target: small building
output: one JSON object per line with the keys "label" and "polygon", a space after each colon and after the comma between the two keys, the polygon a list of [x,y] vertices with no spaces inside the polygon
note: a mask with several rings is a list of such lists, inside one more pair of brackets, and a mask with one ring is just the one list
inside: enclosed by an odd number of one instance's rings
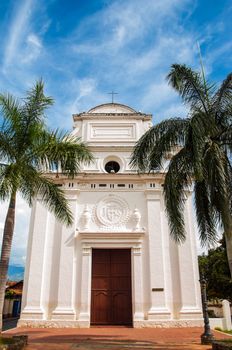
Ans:
{"label": "small building", "polygon": [[95,157],[95,162],[87,166],[83,166],[79,174],[72,181],[63,175],[49,174],[65,192],[75,220],[72,227],[65,227],[43,206],[39,197],[35,202],[32,209],[26,266],[22,311],[19,326],[64,327],[89,327],[93,325],[131,325],[135,327],[164,327],[197,326],[202,325],[202,316],[195,233],[193,223],[192,192],[186,192],[185,218],[187,233],[186,243],[179,245],[175,244],[170,236],[165,210],[162,186],[166,172],[158,172],[142,174],[131,168],[129,163],[132,150],[136,142],[152,125],[152,116],[135,110],[128,106],[115,103],[110,103],[97,106],[86,112],[74,115],[74,128],[72,135],[80,138],[88,144]]}
{"label": "small building", "polygon": [[21,308],[22,293],[23,287],[23,280],[19,281],[8,281],[5,293],[5,297],[3,311],[3,318],[19,317]]}

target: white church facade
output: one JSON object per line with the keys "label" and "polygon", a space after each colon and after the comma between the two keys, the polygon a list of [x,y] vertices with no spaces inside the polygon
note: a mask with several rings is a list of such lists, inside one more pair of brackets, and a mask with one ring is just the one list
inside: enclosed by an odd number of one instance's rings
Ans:
{"label": "white church facade", "polygon": [[170,237],[163,199],[162,188],[165,174],[161,172],[146,174],[140,174],[129,166],[131,152],[135,143],[152,124],[152,116],[136,111],[125,105],[111,103],[98,106],[86,112],[74,115],[74,129],[72,133],[87,143],[96,160],[88,166],[83,167],[78,175],[72,181],[61,174],[53,180],[64,189],[75,220],[72,227],[66,228],[42,205],[39,197],[34,203],[31,216],[22,308],[19,326],[38,327],[89,327],[93,325],[130,325],[134,327],[166,327],[197,326],[202,325],[202,316],[195,234],[193,224],[191,191],[187,195],[185,214],[187,237],[186,242],[181,245],[175,244]]}

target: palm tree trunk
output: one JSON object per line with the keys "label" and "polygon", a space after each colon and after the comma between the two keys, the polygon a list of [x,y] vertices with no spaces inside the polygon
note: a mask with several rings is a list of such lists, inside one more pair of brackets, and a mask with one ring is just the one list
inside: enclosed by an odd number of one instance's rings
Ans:
{"label": "palm tree trunk", "polygon": [[229,267],[230,271],[231,278],[232,280],[232,218],[230,210],[229,199],[227,198],[222,208],[222,219],[224,231],[225,238],[226,244],[226,249]]}
{"label": "palm tree trunk", "polygon": [[228,232],[225,232],[226,248],[228,261],[230,272],[231,278],[232,280],[232,231]]}
{"label": "palm tree trunk", "polygon": [[14,229],[15,217],[15,209],[16,197],[16,193],[14,192],[11,196],[9,205],[5,221],[4,229],[3,234],[2,246],[0,264],[0,332],[2,329],[2,318],[4,301],[5,293],[5,288],[7,280],[7,274],[9,262],[12,243]]}

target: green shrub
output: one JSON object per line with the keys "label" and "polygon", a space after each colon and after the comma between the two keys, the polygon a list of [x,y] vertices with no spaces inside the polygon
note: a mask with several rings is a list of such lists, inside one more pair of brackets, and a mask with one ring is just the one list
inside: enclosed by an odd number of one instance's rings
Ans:
{"label": "green shrub", "polygon": [[12,338],[0,337],[0,344],[2,345],[11,344],[15,342]]}

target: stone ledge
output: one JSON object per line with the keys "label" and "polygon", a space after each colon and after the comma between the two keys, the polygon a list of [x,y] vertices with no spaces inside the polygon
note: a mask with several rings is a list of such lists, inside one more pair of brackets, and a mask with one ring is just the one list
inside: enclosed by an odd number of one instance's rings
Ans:
{"label": "stone ledge", "polygon": [[73,321],[67,320],[69,321],[59,320],[54,321],[50,320],[48,321],[42,320],[44,321],[36,320],[19,320],[17,326],[19,328],[90,328],[88,327],[83,327],[82,322],[83,321]]}
{"label": "stone ledge", "polygon": [[[193,319],[186,320],[188,319],[176,320],[167,320],[161,319],[159,320],[134,320],[133,325],[134,328],[173,328],[196,327],[203,327],[203,320],[199,319],[191,320]],[[19,320],[17,326],[20,328],[89,328],[90,326],[89,321],[79,320],[74,321],[68,320],[67,321],[63,320],[42,320],[44,321],[36,320]]]}

